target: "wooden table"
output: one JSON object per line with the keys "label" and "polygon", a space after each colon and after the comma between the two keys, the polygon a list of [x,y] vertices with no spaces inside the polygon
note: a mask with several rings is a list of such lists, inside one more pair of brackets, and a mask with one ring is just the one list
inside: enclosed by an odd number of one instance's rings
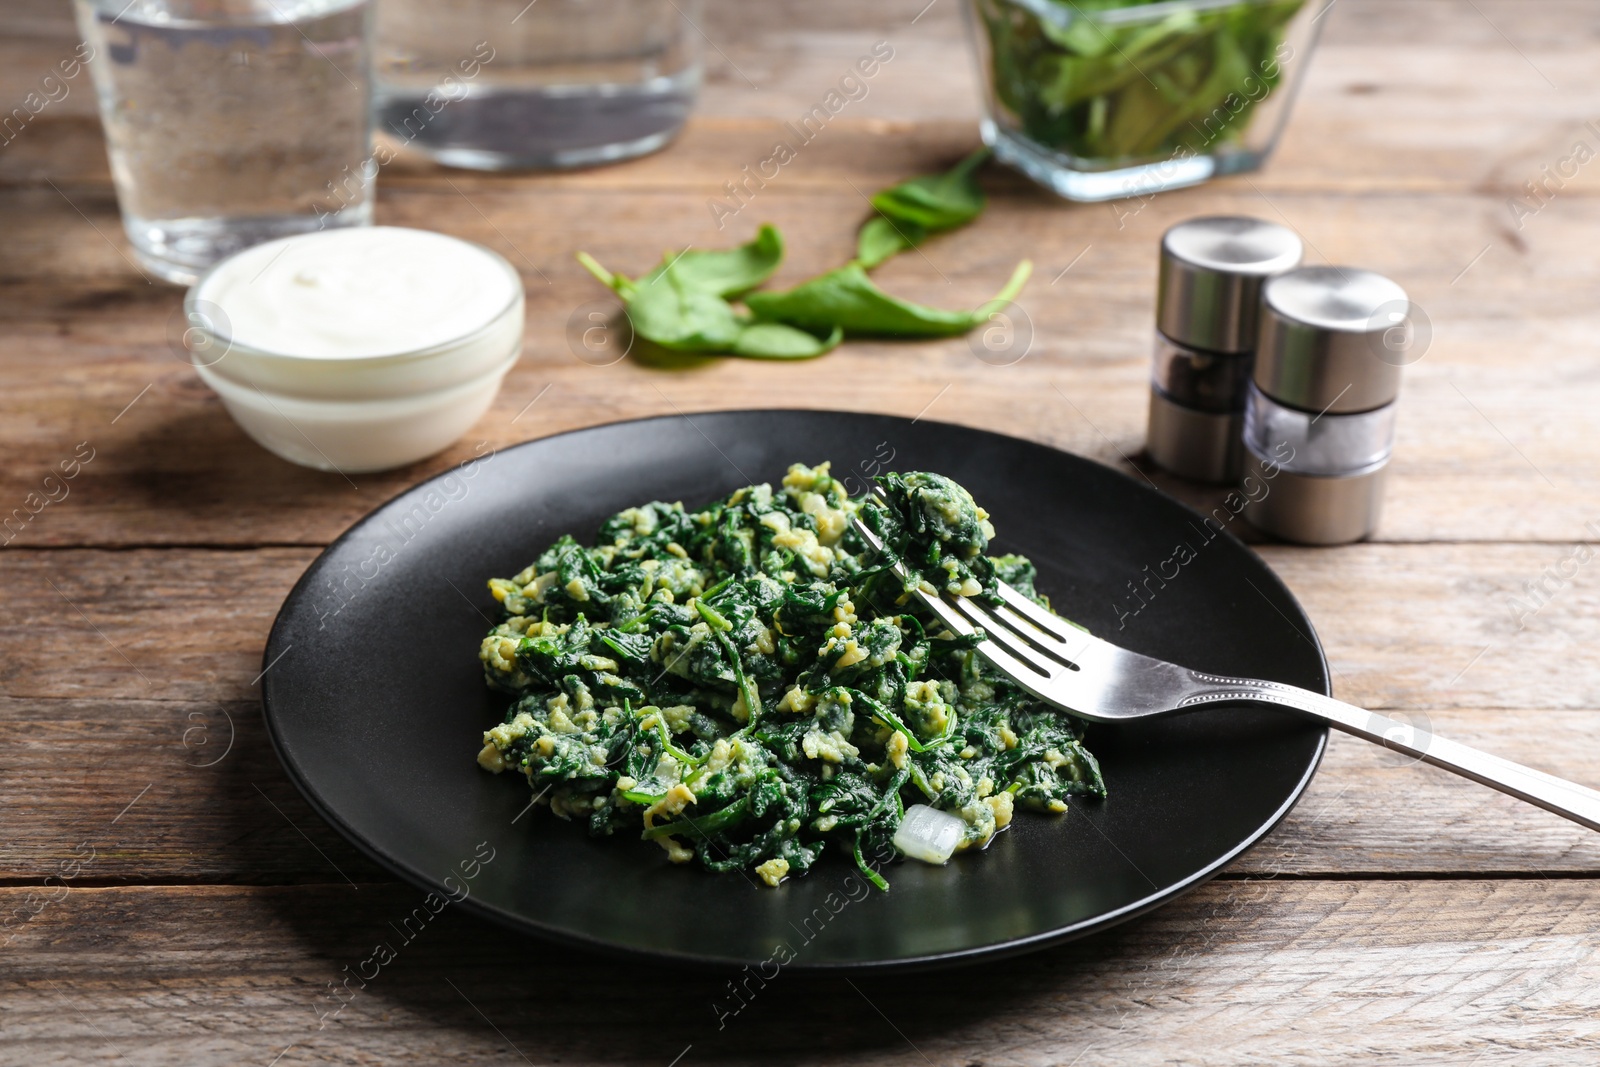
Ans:
{"label": "wooden table", "polygon": [[[0,150],[0,513],[60,490],[50,471],[76,455],[82,468],[0,551],[0,1062],[21,1064],[806,1063],[981,1065],[1329,1063],[1592,1064],[1600,1057],[1600,837],[1484,789],[1337,735],[1310,793],[1278,831],[1214,882],[1150,916],[1058,950],[942,976],[850,981],[789,975],[720,1031],[711,1004],[723,982],[547,948],[448,911],[335,1015],[324,997],[418,901],[319,820],[287,781],[263,734],[254,685],[270,620],[297,575],[345,525],[404,486],[490,446],[619,418],[815,398],[843,408],[933,417],[1023,435],[1145,474],[1186,501],[1211,501],[1132,460],[1142,445],[1156,239],[1179,218],[1240,211],[1292,224],[1318,260],[1366,265],[1401,280],[1432,320],[1432,346],[1407,375],[1388,511],[1377,539],[1337,550],[1260,546],[1318,623],[1343,699],[1416,717],[1455,737],[1580,780],[1600,782],[1600,573],[1585,542],[1599,540],[1600,162],[1585,167],[1520,226],[1509,204],[1581,140],[1600,148],[1600,22],[1581,0],[1342,0],[1327,17],[1325,40],[1280,153],[1264,172],[1128,206],[1070,206],[996,169],[984,220],[884,269],[895,292],[950,306],[984,299],[1024,253],[1040,268],[1022,301],[1038,332],[1027,358],[1004,368],[977,361],[966,342],[847,345],[820,363],[790,366],[728,361],[682,371],[581,363],[565,340],[572,310],[602,295],[571,258],[575,248],[636,273],[662,248],[729,243],[769,219],[790,235],[789,280],[839,262],[863,213],[861,192],[945,164],[974,145],[975,90],[956,0],[798,5],[715,3],[705,19],[710,78],[694,121],[669,151],[619,167],[563,176],[486,176],[397,161],[381,175],[378,220],[453,232],[500,249],[524,272],[530,300],[526,351],[489,416],[452,452],[396,473],[345,478],[290,467],[252,445],[172,349],[180,292],[142,279],[126,258],[86,74]],[[720,234],[707,205],[880,39],[895,58]],[[11,4],[0,66],[3,107],[21,99],[75,40],[60,0]]]}

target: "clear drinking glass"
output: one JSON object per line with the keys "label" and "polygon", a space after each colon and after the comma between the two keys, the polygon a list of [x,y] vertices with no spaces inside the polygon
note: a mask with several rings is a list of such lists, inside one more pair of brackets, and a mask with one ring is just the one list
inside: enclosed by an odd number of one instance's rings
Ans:
{"label": "clear drinking glass", "polygon": [[569,168],[626,159],[655,150],[669,141],[687,118],[702,79],[697,0],[378,0],[378,127],[383,133],[448,165],[478,169]]}
{"label": "clear drinking glass", "polygon": [[247,246],[325,227],[370,223],[375,166],[371,158],[370,8],[366,0],[74,0],[80,31],[93,49],[92,71],[125,230],[139,260],[170,282],[191,283],[210,265]]}
{"label": "clear drinking glass", "polygon": [[1313,48],[1325,0],[971,0],[966,8],[986,93],[982,134],[998,157],[1064,197],[1085,202],[1145,195],[1259,167],[1275,145]]}

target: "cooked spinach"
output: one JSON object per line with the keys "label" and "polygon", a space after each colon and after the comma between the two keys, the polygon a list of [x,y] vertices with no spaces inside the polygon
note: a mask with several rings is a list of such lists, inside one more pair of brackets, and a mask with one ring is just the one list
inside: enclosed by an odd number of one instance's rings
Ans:
{"label": "cooked spinach", "polygon": [[[987,557],[992,528],[965,488],[935,474],[889,474],[877,479],[889,502],[850,497],[825,465],[791,467],[781,486],[752,485],[696,511],[658,501],[628,509],[605,521],[591,546],[562,536],[515,577],[488,581],[506,616],[484,639],[479,654],[489,685],[512,696],[503,722],[486,731],[479,761],[487,770],[522,772],[541,806],[599,836],[638,835],[663,847],[674,862],[697,861],[714,870],[751,870],[771,886],[810,867],[831,841],[847,850],[876,885],[882,880],[864,857],[887,857],[906,804],[919,801],[955,814],[967,825],[962,848],[981,847],[1010,822],[1016,804],[1059,814],[1072,796],[1104,796],[1104,784],[1075,721],[1011,684],[976,655],[973,638],[952,635],[910,600],[892,565],[900,559],[922,580],[964,595],[991,596],[998,576],[1034,598],[1032,565],[1018,556]],[[849,525],[857,512],[887,543],[884,553],[871,552]]]}

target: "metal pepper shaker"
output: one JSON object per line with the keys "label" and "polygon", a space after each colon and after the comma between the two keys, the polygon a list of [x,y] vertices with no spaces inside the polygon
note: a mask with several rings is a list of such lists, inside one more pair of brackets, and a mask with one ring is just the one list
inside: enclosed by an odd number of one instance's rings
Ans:
{"label": "metal pepper shaker", "polygon": [[1242,417],[1257,336],[1259,296],[1264,281],[1299,265],[1303,253],[1301,239],[1284,226],[1248,217],[1222,216],[1191,219],[1168,229],[1161,241],[1156,316],[1156,331],[1146,450],[1156,464],[1182,477],[1217,483],[1237,479],[1240,474]]}
{"label": "metal pepper shaker", "polygon": [[1262,289],[1256,361],[1246,403],[1244,488],[1252,501],[1243,513],[1255,527],[1289,540],[1310,544],[1341,544],[1363,539],[1376,530],[1394,437],[1396,402],[1408,346],[1411,306],[1403,288],[1383,275],[1353,268],[1308,267],[1272,279]]}

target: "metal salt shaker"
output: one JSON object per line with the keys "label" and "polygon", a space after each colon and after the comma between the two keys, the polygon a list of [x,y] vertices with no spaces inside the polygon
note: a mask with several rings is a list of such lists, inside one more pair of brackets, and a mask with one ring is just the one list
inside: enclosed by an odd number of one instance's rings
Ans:
{"label": "metal salt shaker", "polygon": [[1212,482],[1232,481],[1239,477],[1244,403],[1258,331],[1257,311],[1263,282],[1299,265],[1302,255],[1302,242],[1289,228],[1252,218],[1221,216],[1192,219],[1168,229],[1161,242],[1154,355],[1147,441],[1148,456],[1166,470],[1183,477]]}
{"label": "metal salt shaker", "polygon": [[1244,434],[1246,487],[1253,500],[1243,514],[1257,528],[1295,542],[1321,545],[1349,543],[1376,531],[1393,439],[1401,371],[1410,346],[1410,304],[1404,289],[1384,276],[1355,268],[1309,267],[1274,278],[1263,287],[1255,367],[1247,396]]}

